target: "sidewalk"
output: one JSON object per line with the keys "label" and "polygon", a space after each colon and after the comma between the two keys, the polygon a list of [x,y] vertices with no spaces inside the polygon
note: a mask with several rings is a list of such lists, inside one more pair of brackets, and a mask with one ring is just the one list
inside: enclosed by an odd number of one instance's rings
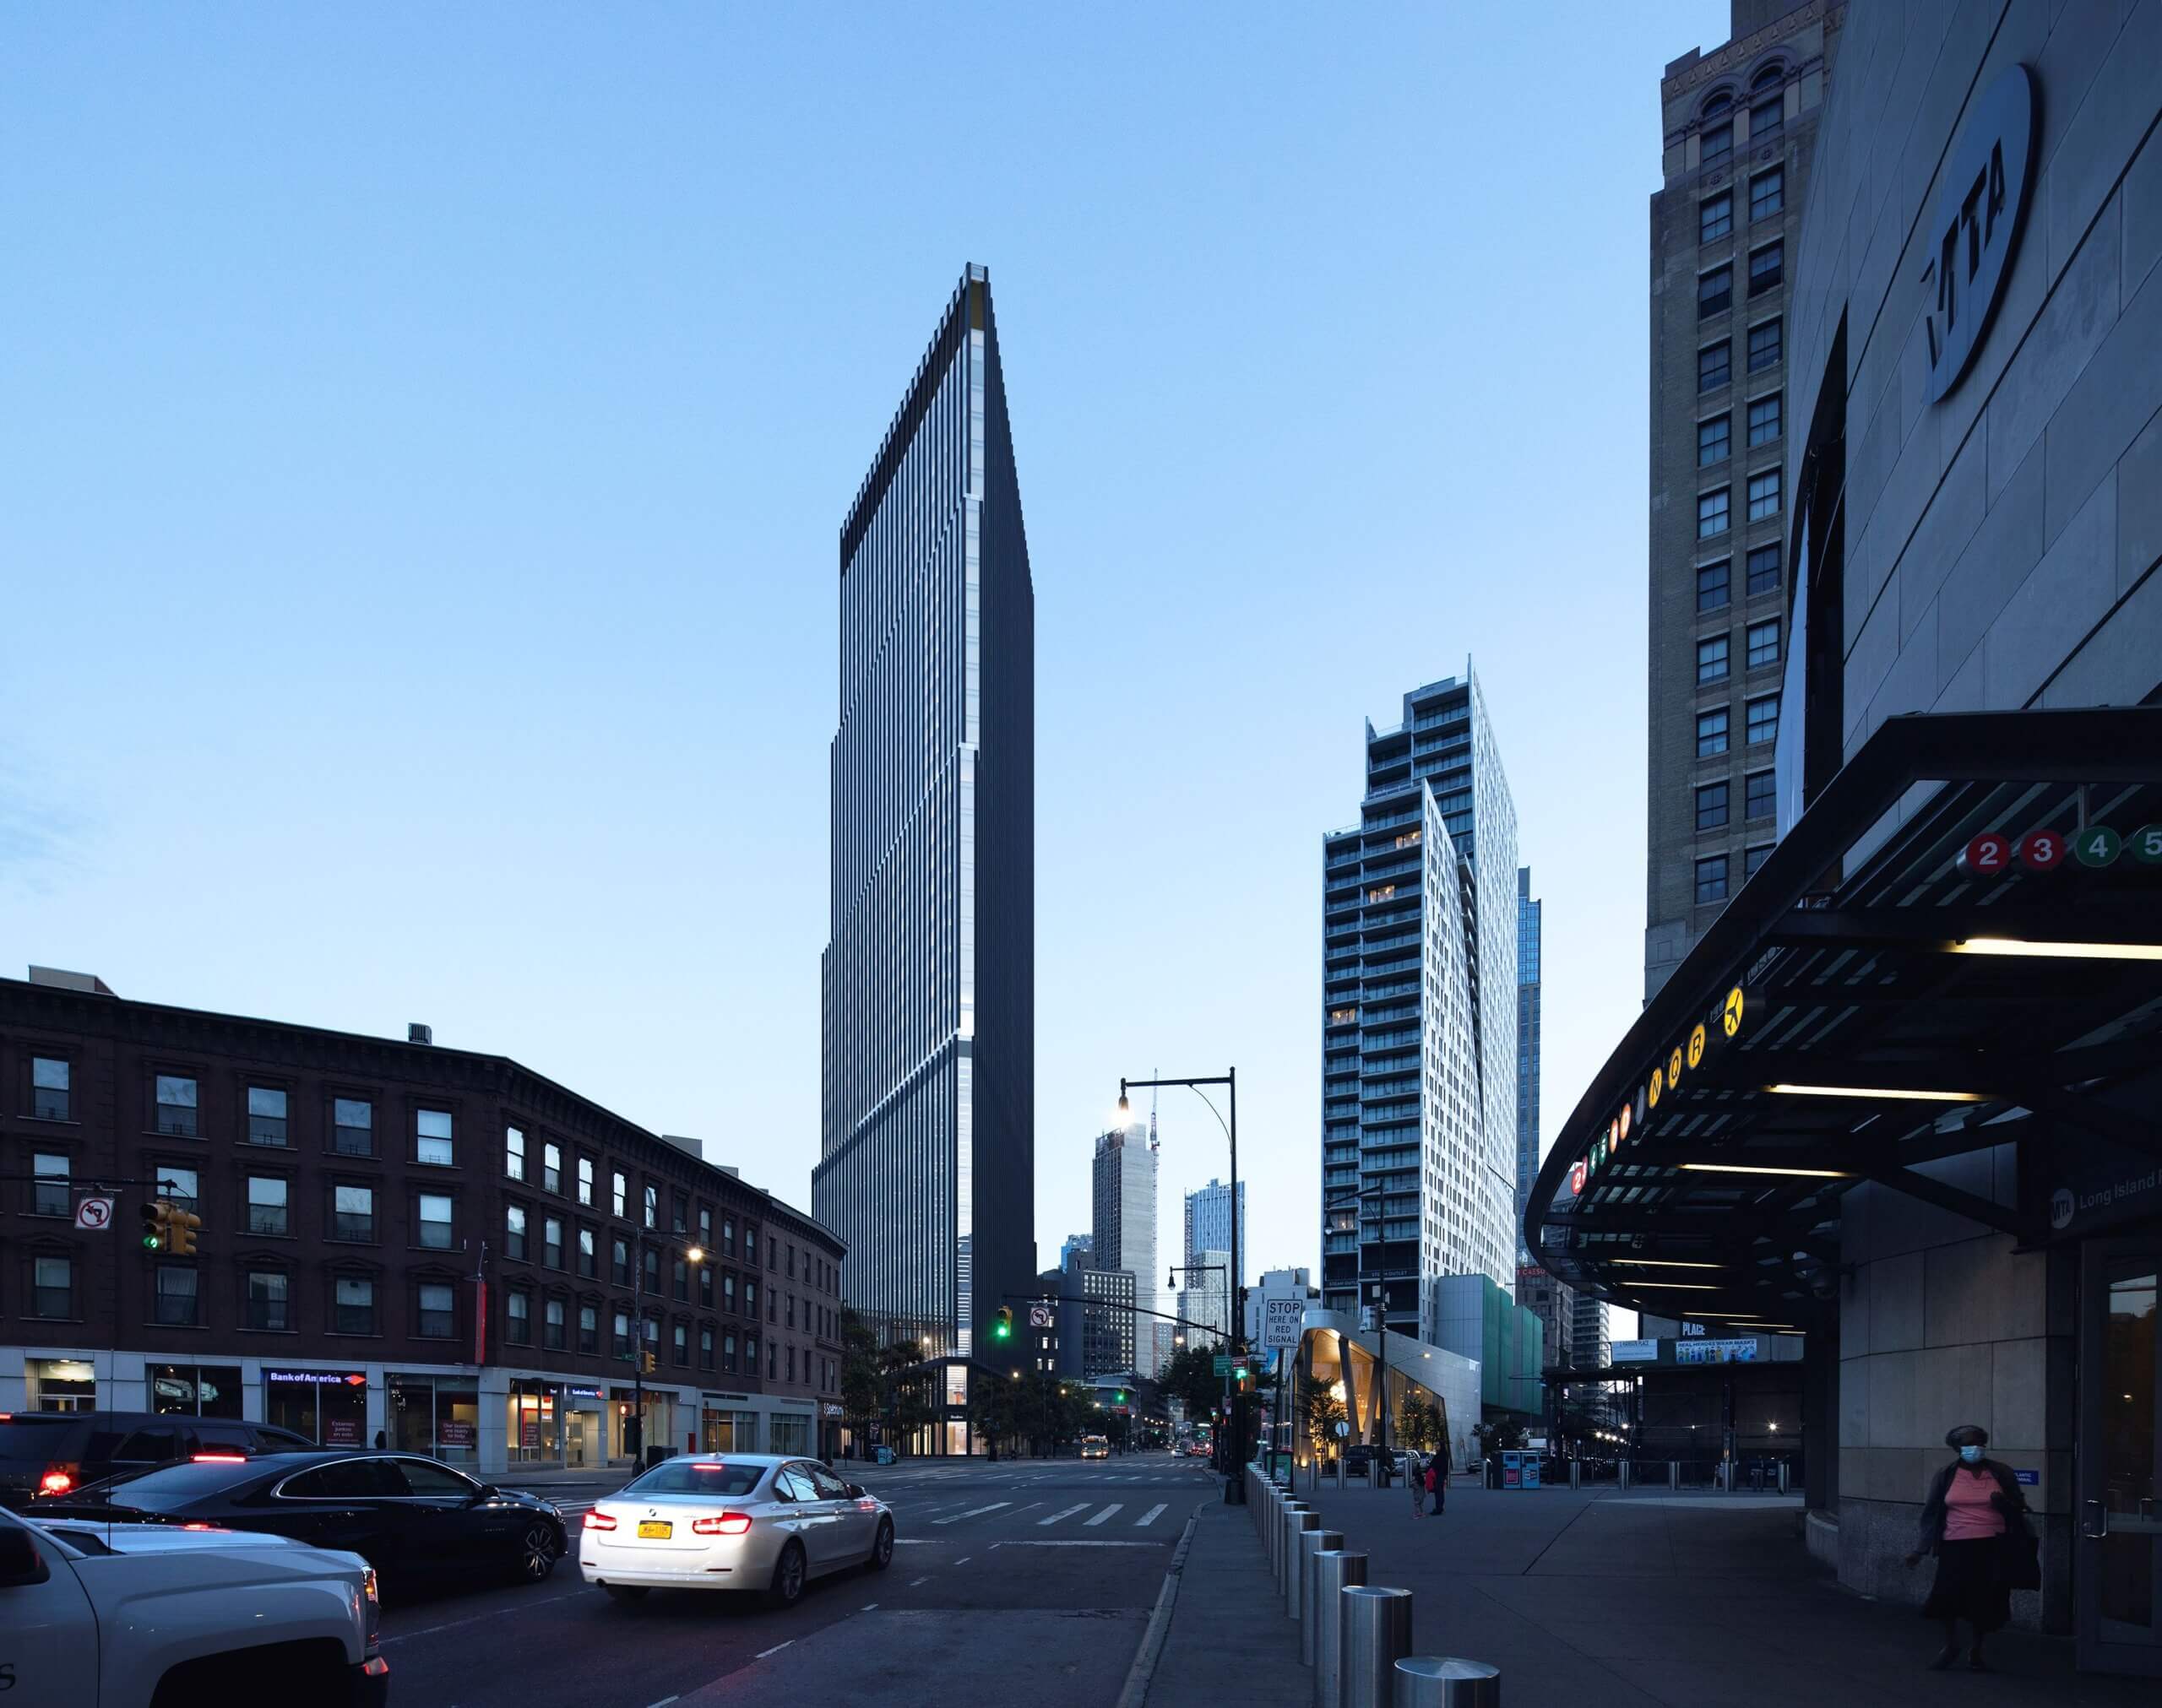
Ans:
{"label": "sidewalk", "polygon": [[1165,1639],[1143,1701],[1153,1705],[1177,1705],[1235,1700],[1241,1708],[1312,1708],[1312,1673],[1300,1662],[1298,1624],[1288,1618],[1246,1507],[1224,1504],[1214,1478],[1209,1494],[1200,1508]]}
{"label": "sidewalk", "polygon": [[2069,1640],[2016,1631],[2000,1632],[1988,1645],[1994,1674],[1926,1671],[1942,1639],[1912,1608],[1875,1602],[1845,1591],[1808,1556],[1796,1532],[1800,1501],[1754,1497],[1670,1497],[1662,1491],[1491,1491],[1460,1478],[1451,1485],[1446,1516],[1414,1519],[1404,1489],[1308,1488],[1302,1478],[1298,1492],[1369,1561],[1367,1581],[1414,1591],[1413,1653],[1462,1656],[1499,1667],[1510,1708],[1719,1708],[1742,1702],[1752,1708],[1908,1708],[1915,1703],[2153,1707],[2154,1684],[2075,1673]]}

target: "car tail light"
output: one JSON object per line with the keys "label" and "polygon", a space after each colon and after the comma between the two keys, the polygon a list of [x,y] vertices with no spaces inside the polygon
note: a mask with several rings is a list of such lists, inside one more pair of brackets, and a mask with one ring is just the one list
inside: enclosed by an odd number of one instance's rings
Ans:
{"label": "car tail light", "polygon": [[379,1645],[380,1607],[378,1576],[373,1566],[365,1566],[362,1574],[362,1590],[364,1600],[367,1647],[372,1653]]}
{"label": "car tail light", "polygon": [[51,1464],[40,1479],[39,1493],[45,1495],[57,1495],[66,1494],[74,1487],[76,1467]]}
{"label": "car tail light", "polygon": [[752,1519],[747,1514],[725,1513],[718,1516],[695,1518],[691,1526],[693,1533],[701,1535],[742,1535],[751,1527]]}
{"label": "car tail light", "polygon": [[617,1520],[611,1516],[596,1510],[589,1510],[584,1515],[584,1528],[589,1531],[611,1532],[617,1528]]}
{"label": "car tail light", "polygon": [[361,1670],[364,1675],[370,1678],[380,1678],[388,1676],[389,1670],[387,1661],[378,1654],[371,1656],[364,1662]]}
{"label": "car tail light", "polygon": [[183,1531],[196,1532],[211,1532],[222,1528],[207,1522],[192,1521],[182,1524],[181,1527]]}
{"label": "car tail light", "polygon": [[214,1452],[199,1452],[192,1456],[192,1462],[198,1463],[242,1464],[247,1462],[246,1456],[242,1454]]}

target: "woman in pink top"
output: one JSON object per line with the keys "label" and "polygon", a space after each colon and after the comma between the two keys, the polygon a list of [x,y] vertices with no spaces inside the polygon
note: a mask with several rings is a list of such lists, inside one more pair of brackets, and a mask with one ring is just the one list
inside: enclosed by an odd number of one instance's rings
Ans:
{"label": "woman in pink top", "polygon": [[1973,1671],[1991,1671],[1982,1656],[1984,1638],[2009,1621],[2009,1591],[2015,1586],[2029,1587],[2024,1559],[2029,1547],[2025,1503],[2013,1468],[1984,1456],[1987,1432],[1971,1423],[1953,1429],[1945,1439],[1959,1456],[1936,1477],[1923,1509],[1920,1545],[1906,1559],[1909,1567],[1918,1564],[1925,1551],[1937,1557],[1936,1576],[1922,1614],[1943,1624],[1945,1646],[1929,1665],[1941,1670],[1952,1665],[1958,1654],[1958,1623],[1964,1619],[1974,1629],[1969,1665]]}

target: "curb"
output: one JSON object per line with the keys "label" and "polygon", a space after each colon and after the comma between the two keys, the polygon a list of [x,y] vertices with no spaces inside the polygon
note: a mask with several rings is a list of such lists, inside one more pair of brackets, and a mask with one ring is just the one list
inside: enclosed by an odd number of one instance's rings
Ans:
{"label": "curb", "polygon": [[1197,1505],[1176,1547],[1147,1628],[1117,1701],[1116,1708],[1142,1708],[1165,1644],[1183,1570],[1202,1507]]}

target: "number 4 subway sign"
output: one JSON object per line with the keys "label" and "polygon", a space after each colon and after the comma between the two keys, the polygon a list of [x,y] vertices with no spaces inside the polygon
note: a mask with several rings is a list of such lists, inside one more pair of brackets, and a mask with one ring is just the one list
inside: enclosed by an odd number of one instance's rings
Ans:
{"label": "number 4 subway sign", "polygon": [[2109,868],[2123,857],[2147,865],[2162,865],[2162,824],[2148,824],[2123,835],[2106,826],[2087,826],[2064,832],[2043,827],[2017,834],[1999,831],[1986,832],[1973,838],[1964,852],[1963,863],[1968,871],[1985,876],[2005,873],[2015,865],[2034,873],[2051,872],[2069,865],[2095,870]]}

